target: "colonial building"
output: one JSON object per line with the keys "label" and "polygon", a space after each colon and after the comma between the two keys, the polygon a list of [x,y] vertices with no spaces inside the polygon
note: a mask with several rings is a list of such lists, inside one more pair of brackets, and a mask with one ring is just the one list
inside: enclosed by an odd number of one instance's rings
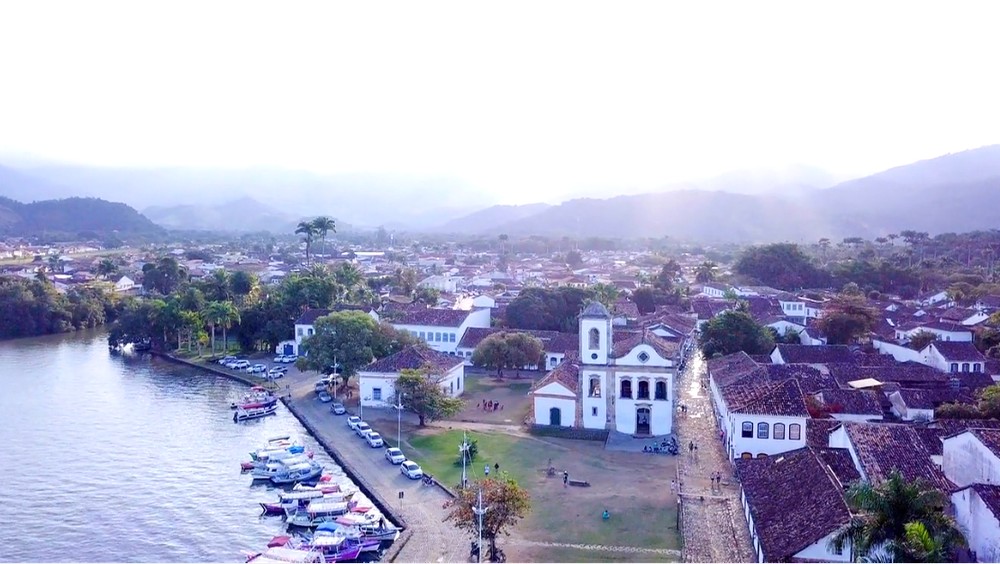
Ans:
{"label": "colonial building", "polygon": [[674,409],[674,382],[679,361],[680,344],[668,341],[647,330],[615,333],[611,314],[600,302],[591,302],[579,317],[579,349],[534,386],[531,392],[536,424],[593,429],[605,429],[640,436],[671,434]]}
{"label": "colonial building", "polygon": [[338,311],[361,311],[368,314],[377,324],[380,320],[379,314],[372,308],[366,308],[362,306],[346,305],[340,304],[331,309],[309,309],[302,313],[299,318],[295,321],[294,340],[282,341],[276,348],[276,354],[293,355],[302,354],[301,346],[304,340],[314,334],[316,320]]}
{"label": "colonial building", "polygon": [[448,396],[455,397],[460,396],[464,391],[464,365],[462,360],[450,355],[432,350],[422,345],[416,345],[408,347],[397,353],[377,360],[360,370],[358,376],[361,403],[366,407],[386,407],[394,405],[396,401],[395,383],[402,370],[425,370],[428,378],[433,379]]}

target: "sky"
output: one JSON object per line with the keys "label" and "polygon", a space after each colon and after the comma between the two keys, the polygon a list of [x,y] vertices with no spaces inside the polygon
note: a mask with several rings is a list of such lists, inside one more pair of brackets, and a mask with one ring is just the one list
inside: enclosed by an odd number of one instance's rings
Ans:
{"label": "sky", "polygon": [[842,175],[862,175],[924,158],[1000,142],[1000,79],[997,74],[999,2],[949,2],[425,2],[32,2],[0,2],[0,154],[103,166],[282,167],[329,173],[448,179],[514,203],[552,199],[575,190],[631,191],[743,169],[808,164]]}

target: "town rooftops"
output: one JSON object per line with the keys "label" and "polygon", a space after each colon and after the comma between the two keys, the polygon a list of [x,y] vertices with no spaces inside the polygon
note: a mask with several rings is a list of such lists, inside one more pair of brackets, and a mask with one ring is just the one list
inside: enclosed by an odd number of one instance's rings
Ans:
{"label": "town rooftops", "polygon": [[541,340],[544,352],[565,354],[568,350],[576,350],[579,346],[579,336],[575,334],[544,330],[514,330],[491,327],[492,328],[480,328],[470,327],[465,332],[457,348],[475,349],[483,340],[491,335],[502,332],[513,333],[525,333]]}
{"label": "town rooftops", "polygon": [[762,459],[739,459],[735,461],[736,471],[752,517],[765,562],[788,562],[795,554],[820,541],[847,523],[851,515],[842,495],[840,487],[815,452],[807,447]]}
{"label": "town rooftops", "polygon": [[326,316],[334,312],[345,311],[354,311],[369,312],[373,308],[357,305],[340,304],[331,309],[309,309],[302,313],[295,323],[297,325],[313,325],[318,318]]}
{"label": "town rooftops", "polygon": [[911,426],[898,424],[844,422],[843,426],[852,444],[864,474],[868,480],[876,484],[886,481],[893,470],[898,470],[904,479],[911,481],[918,478],[922,479],[943,492],[949,492],[953,486],[945,477],[942,472],[931,460],[931,454],[924,441]]}
{"label": "town rooftops", "polygon": [[815,448],[814,451],[823,463],[825,463],[835,476],[843,489],[844,489],[854,482],[860,480],[861,476],[855,465],[848,449],[844,448]]}
{"label": "town rooftops", "polygon": [[854,356],[849,347],[842,345],[819,345],[815,346],[803,345],[777,344],[776,348],[784,362],[790,364],[800,363],[807,364],[845,363],[854,362]]}
{"label": "town rooftops", "polygon": [[970,328],[956,323],[937,321],[926,322],[920,325],[924,328],[928,328],[946,332],[965,333],[971,333]]}
{"label": "town rooftops", "polygon": [[612,356],[616,358],[620,358],[625,356],[631,352],[634,348],[642,344],[650,345],[658,355],[667,360],[672,360],[678,355],[679,345],[675,342],[668,341],[647,330],[643,331],[620,340],[616,338],[613,344]]}
{"label": "town rooftops", "polygon": [[411,345],[396,353],[375,361],[365,367],[360,371],[379,373],[396,373],[405,369],[417,370],[426,368],[433,374],[442,374],[465,362],[460,358],[433,350],[422,345]]}
{"label": "town rooftops", "polygon": [[972,342],[944,341],[933,341],[927,346],[933,346],[941,355],[946,360],[953,362],[985,362],[985,357],[977,350]]}
{"label": "town rooftops", "polygon": [[732,404],[730,411],[746,414],[798,417],[810,417],[808,412],[801,389],[796,379],[790,378],[789,379],[769,386],[764,384],[757,388],[757,393],[751,393],[744,395],[741,402]]}
{"label": "town rooftops", "polygon": [[401,311],[394,312],[391,319],[392,323],[398,325],[415,325],[456,328],[460,326],[467,319],[471,312],[463,310],[428,308],[408,308]]}
{"label": "town rooftops", "polygon": [[874,391],[847,389],[827,389],[819,392],[822,402],[834,413],[839,413],[872,416],[880,416],[883,412],[878,395]]}
{"label": "town rooftops", "polygon": [[817,419],[811,418],[806,420],[806,442],[807,446],[819,448],[827,448],[829,444],[829,435],[830,431],[840,426],[841,422],[834,419]]}

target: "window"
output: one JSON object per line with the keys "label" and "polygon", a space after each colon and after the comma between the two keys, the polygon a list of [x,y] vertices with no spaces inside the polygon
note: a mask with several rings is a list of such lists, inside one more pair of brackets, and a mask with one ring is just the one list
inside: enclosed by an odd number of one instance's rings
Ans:
{"label": "window", "polygon": [[637,399],[649,399],[649,382],[646,380],[641,380],[638,382]]}
{"label": "window", "polygon": [[372,389],[372,397],[373,401],[381,401],[382,399],[382,389],[379,387],[377,387]]}
{"label": "window", "polygon": [[649,354],[644,351],[637,356],[638,360],[643,363],[647,363],[650,358]]}
{"label": "window", "polygon": [[958,372],[958,363],[951,363],[950,366],[950,372],[954,373]]}
{"label": "window", "polygon": [[969,363],[962,363],[962,372],[969,372]]}
{"label": "window", "polygon": [[790,424],[788,427],[788,436],[789,440],[800,440],[801,436],[801,424]]}
{"label": "window", "polygon": [[666,383],[662,381],[658,381],[655,385],[655,400],[667,400],[666,387]]}
{"label": "window", "polygon": [[456,335],[455,333],[451,333],[450,335],[449,333],[449,342],[456,342]]}
{"label": "window", "polygon": [[455,382],[451,382],[450,385],[450,391],[451,395],[453,395],[455,390],[454,383]]}
{"label": "window", "polygon": [[589,349],[594,350],[599,349],[600,343],[600,331],[596,328],[592,328],[589,332]]}
{"label": "window", "polygon": [[768,423],[764,422],[759,422],[757,429],[757,438],[762,439],[769,439],[769,427]]}
{"label": "window", "polygon": [[601,397],[600,380],[596,377],[590,377],[589,394],[590,397]]}
{"label": "window", "polygon": [[595,406],[593,406],[591,412],[592,412],[592,416],[595,416],[595,418],[598,414],[598,408]]}
{"label": "window", "polygon": [[302,337],[303,335],[303,330],[301,327],[297,329],[297,336]]}
{"label": "window", "polygon": [[981,372],[982,365],[979,363],[975,363],[971,366],[973,367],[973,372],[977,373],[980,372]]}
{"label": "window", "polygon": [[419,338],[425,340],[426,340],[426,337],[425,332],[421,331],[419,333]]}
{"label": "window", "polygon": [[436,332],[438,333],[435,333],[435,341],[437,342],[441,342],[442,340],[442,335],[440,332]]}
{"label": "window", "polygon": [[632,393],[631,380],[622,380],[621,385],[621,398],[625,398],[630,399],[632,398]]}
{"label": "window", "polygon": [[782,423],[775,423],[773,426],[773,438],[777,440],[783,440],[785,437],[785,425]]}
{"label": "window", "polygon": [[753,422],[743,422],[742,425],[741,438],[753,438]]}
{"label": "window", "polygon": [[314,329],[312,328],[308,328],[307,332],[309,336],[312,336],[314,333]]}

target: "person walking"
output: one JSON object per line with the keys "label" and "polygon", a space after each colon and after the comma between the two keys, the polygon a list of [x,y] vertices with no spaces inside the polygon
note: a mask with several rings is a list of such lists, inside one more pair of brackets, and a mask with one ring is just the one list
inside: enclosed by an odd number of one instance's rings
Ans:
{"label": "person walking", "polygon": [[490,471],[490,467],[487,463],[484,468],[484,473],[488,478]]}
{"label": "person walking", "polygon": [[563,480],[564,488],[568,486],[568,471],[564,471],[563,474]]}

